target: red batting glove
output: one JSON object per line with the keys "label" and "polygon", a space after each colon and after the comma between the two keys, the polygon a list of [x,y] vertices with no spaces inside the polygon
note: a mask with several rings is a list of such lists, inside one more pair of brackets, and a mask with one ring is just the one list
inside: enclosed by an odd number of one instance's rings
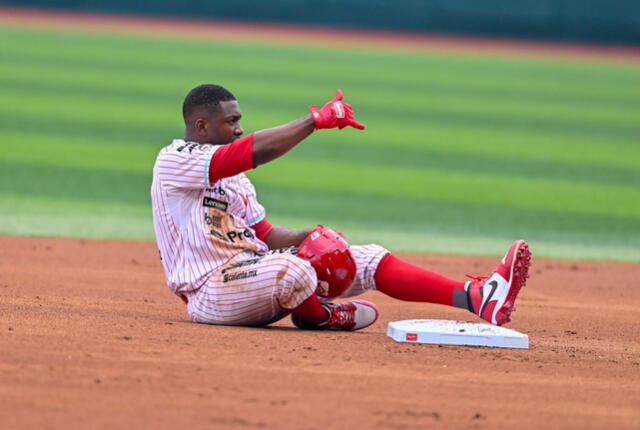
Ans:
{"label": "red batting glove", "polygon": [[351,126],[360,130],[365,130],[365,125],[360,123],[355,120],[352,108],[350,105],[342,101],[343,95],[342,91],[337,89],[335,98],[326,104],[320,109],[316,106],[310,106],[311,116],[315,124],[315,129],[326,129],[338,127],[340,130],[347,126]]}

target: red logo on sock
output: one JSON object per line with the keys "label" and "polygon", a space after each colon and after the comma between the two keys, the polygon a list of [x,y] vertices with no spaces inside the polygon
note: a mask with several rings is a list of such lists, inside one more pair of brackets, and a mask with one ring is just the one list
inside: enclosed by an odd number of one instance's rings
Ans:
{"label": "red logo on sock", "polygon": [[418,339],[418,334],[416,333],[407,333],[406,336],[406,340],[409,341],[417,341]]}

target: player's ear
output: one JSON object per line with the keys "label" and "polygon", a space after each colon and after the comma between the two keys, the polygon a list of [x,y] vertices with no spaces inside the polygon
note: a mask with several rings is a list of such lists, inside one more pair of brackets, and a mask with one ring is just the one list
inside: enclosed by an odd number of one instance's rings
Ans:
{"label": "player's ear", "polygon": [[203,118],[197,118],[194,123],[195,128],[198,134],[202,136],[208,135],[207,134],[207,130],[208,126],[207,121]]}

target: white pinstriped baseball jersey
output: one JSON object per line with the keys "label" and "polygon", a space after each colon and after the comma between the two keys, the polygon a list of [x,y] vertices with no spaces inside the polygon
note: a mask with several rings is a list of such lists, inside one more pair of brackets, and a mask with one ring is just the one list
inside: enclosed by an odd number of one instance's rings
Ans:
{"label": "white pinstriped baseball jersey", "polygon": [[255,236],[255,232],[250,227],[265,218],[265,211],[256,198],[255,189],[247,177],[242,173],[210,183],[209,167],[213,156],[222,146],[193,143],[177,139],[159,152],[153,171],[153,180],[151,195],[155,234],[168,286],[177,294],[194,290],[203,285],[215,270],[233,258],[250,258],[258,254],[264,254],[268,249],[267,245]]}

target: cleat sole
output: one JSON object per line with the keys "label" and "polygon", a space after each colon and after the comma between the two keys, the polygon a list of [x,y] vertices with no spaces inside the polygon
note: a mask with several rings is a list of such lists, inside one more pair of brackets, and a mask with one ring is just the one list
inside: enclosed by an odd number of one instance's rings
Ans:
{"label": "cleat sole", "polygon": [[497,325],[502,325],[511,321],[510,315],[515,311],[515,300],[521,288],[525,286],[527,278],[529,277],[529,270],[531,262],[531,252],[526,241],[520,241],[516,254],[512,278],[512,286],[501,309],[496,314],[496,319]]}

